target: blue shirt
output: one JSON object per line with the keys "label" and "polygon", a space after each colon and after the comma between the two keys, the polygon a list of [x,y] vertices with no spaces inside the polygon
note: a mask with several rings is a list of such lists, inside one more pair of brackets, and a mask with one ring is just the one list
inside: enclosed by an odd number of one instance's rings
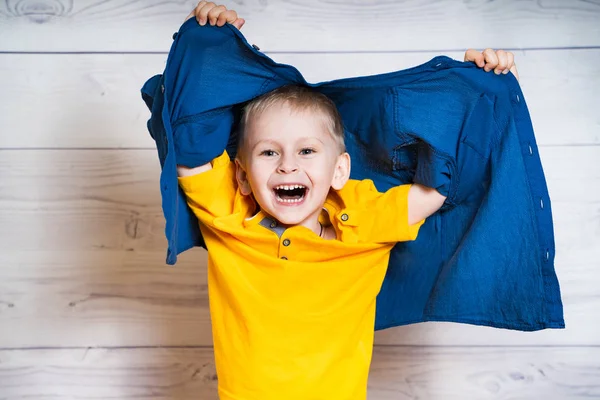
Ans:
{"label": "blue shirt", "polygon": [[295,67],[277,63],[249,44],[240,32],[229,24],[221,28],[199,25],[191,18],[175,36],[164,73],[150,78],[142,89],[142,95],[152,114],[147,126],[156,143],[162,168],[160,180],[168,243],[167,264],[175,264],[178,254],[194,246],[204,246],[197,222],[177,184],[176,164],[192,167],[206,163],[226,150],[235,157],[236,133],[243,105],[258,96],[286,84],[307,85],[334,100],[343,119],[347,149],[352,157],[352,179],[372,179],[380,192],[404,183],[415,182],[434,188],[448,197],[445,205],[422,226],[417,241],[398,243],[392,250],[387,274],[377,300],[376,329],[424,321],[449,321],[529,331],[564,327],[563,312],[558,281],[554,269],[555,252],[551,205],[526,103],[517,81],[511,74],[498,76],[480,70],[472,63],[461,63],[445,57],[437,57],[420,66],[392,73],[309,84]]}

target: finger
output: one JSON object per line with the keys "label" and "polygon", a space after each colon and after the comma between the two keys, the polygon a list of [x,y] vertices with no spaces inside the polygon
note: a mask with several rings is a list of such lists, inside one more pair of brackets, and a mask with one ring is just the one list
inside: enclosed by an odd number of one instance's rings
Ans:
{"label": "finger", "polygon": [[483,51],[483,52],[485,63],[484,69],[487,73],[496,67],[498,63],[498,59],[495,52],[492,49],[488,48]]}
{"label": "finger", "polygon": [[195,16],[197,12],[206,2],[207,1],[202,1],[198,3],[198,4],[190,13],[186,18],[185,20],[187,21],[189,19]]}
{"label": "finger", "polygon": [[222,5],[220,5],[213,8],[208,12],[207,17],[208,21],[211,26],[215,25],[220,14],[226,11],[227,11],[226,7]]}
{"label": "finger", "polygon": [[507,74],[512,68],[514,64],[514,54],[511,52],[507,52],[507,65],[503,72],[503,74]]}
{"label": "finger", "polygon": [[207,21],[208,16],[208,12],[215,7],[216,7],[216,4],[212,2],[206,2],[201,8],[200,5],[197,7],[196,18],[200,25],[205,25]]}
{"label": "finger", "polygon": [[241,29],[245,22],[245,20],[241,18],[238,18],[237,20],[232,23],[232,25],[233,25],[239,30]]}
{"label": "finger", "polygon": [[494,73],[498,75],[502,73],[504,69],[506,69],[507,68],[508,60],[506,52],[503,50],[497,50],[496,55],[498,60],[498,64],[497,65],[494,69]]}
{"label": "finger", "polygon": [[484,57],[482,53],[476,50],[472,49],[468,49],[465,53],[464,61],[467,62],[474,62],[478,67],[482,68],[484,65]]}
{"label": "finger", "polygon": [[517,80],[519,80],[519,75],[517,69],[516,64],[513,63],[512,67],[510,68],[510,72],[514,75]]}
{"label": "finger", "polygon": [[216,23],[217,26],[221,27],[227,23],[232,23],[238,19],[237,17],[237,13],[233,10],[228,10],[219,14]]}
{"label": "finger", "polygon": [[185,19],[185,21],[189,20],[189,19],[194,17],[195,15],[195,8]]}

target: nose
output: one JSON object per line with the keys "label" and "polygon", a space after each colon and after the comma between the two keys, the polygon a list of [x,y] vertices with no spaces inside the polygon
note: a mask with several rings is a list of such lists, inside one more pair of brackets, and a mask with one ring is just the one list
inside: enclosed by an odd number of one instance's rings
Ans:
{"label": "nose", "polygon": [[289,155],[284,156],[280,158],[280,163],[278,166],[277,170],[279,173],[286,174],[294,173],[294,172],[298,171],[298,167],[296,161],[294,157]]}

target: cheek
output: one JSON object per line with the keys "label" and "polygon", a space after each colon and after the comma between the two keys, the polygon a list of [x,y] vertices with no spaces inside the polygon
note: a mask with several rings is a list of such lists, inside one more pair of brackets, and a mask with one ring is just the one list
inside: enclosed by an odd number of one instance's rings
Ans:
{"label": "cheek", "polygon": [[249,181],[254,189],[259,189],[267,184],[270,174],[269,166],[258,163],[255,163],[250,169]]}
{"label": "cheek", "polygon": [[321,160],[318,162],[314,162],[307,165],[306,170],[309,171],[309,176],[314,183],[320,183],[318,184],[329,186],[331,183],[333,176],[334,169],[334,165],[326,160]]}

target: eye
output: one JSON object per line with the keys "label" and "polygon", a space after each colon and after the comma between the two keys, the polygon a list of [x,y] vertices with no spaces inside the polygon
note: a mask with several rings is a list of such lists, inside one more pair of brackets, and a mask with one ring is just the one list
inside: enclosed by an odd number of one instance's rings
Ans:
{"label": "eye", "polygon": [[277,154],[275,153],[277,152],[267,149],[269,150],[264,150],[260,152],[260,155],[263,156],[271,157]]}
{"label": "eye", "polygon": [[308,155],[312,154],[316,152],[315,149],[311,148],[303,148],[300,152],[301,155]]}

